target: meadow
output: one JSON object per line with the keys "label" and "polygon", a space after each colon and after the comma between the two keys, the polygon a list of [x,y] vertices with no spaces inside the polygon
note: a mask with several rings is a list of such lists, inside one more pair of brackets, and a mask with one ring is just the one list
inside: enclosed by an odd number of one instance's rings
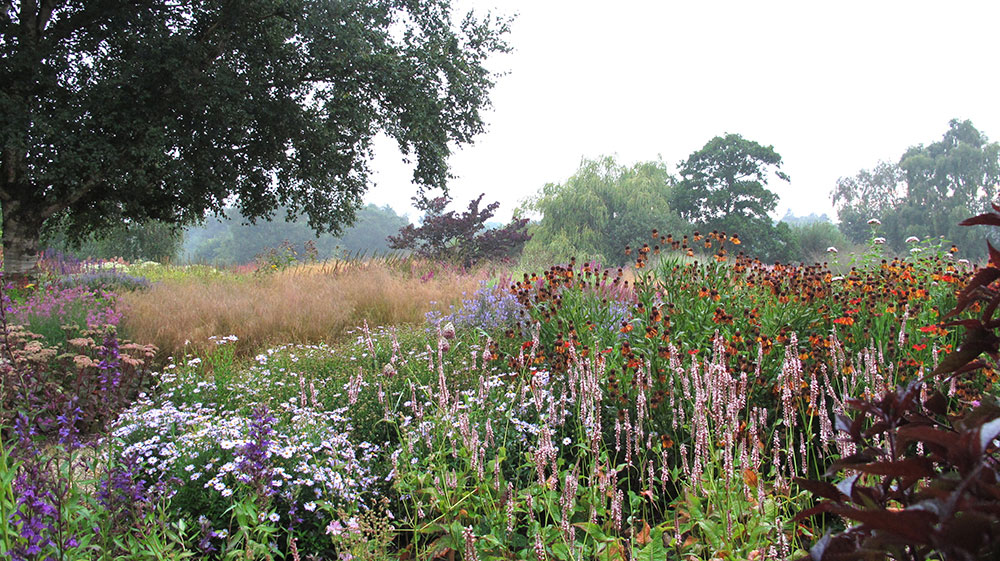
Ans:
{"label": "meadow", "polygon": [[942,322],[977,267],[954,260],[947,246],[914,240],[906,257],[885,256],[876,242],[855,256],[828,254],[827,264],[767,264],[739,256],[740,239],[722,234],[667,236],[653,231],[647,244],[629,250],[633,264],[620,270],[574,259],[537,271],[511,265],[469,270],[413,259],[389,259],[265,268],[255,272],[151,264],[67,267],[51,262],[37,284],[4,288],[0,443],[0,553],[13,559],[343,559],[376,560],[787,559],[817,555],[827,533],[844,531],[847,515],[816,507],[829,489],[808,481],[828,481],[853,494],[828,467],[869,452],[852,439],[852,406],[909,387],[943,399],[946,412],[966,411],[994,398],[997,374],[989,367],[962,378],[930,374],[960,344],[962,329]]}

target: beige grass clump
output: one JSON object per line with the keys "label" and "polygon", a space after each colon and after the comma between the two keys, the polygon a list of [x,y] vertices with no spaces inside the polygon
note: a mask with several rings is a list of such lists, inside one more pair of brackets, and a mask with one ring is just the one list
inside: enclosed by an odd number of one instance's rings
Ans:
{"label": "beige grass clump", "polygon": [[325,270],[319,267],[302,267],[246,278],[223,277],[218,279],[188,278],[161,281],[146,291],[129,293],[122,297],[126,312],[123,326],[130,339],[157,345],[162,351],[176,356],[185,352],[202,351],[212,346],[209,336],[237,335],[237,352],[244,354],[256,352],[267,346],[289,343],[337,342],[344,339],[347,331],[366,321],[372,326],[422,323],[429,310],[447,311],[449,305],[461,303],[463,293],[473,293],[485,272],[439,274],[419,276],[376,262]]}

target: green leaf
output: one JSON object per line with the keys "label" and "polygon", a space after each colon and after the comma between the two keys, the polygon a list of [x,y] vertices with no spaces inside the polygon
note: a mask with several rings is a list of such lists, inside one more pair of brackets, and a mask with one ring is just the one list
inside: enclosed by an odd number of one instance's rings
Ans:
{"label": "green leaf", "polygon": [[668,551],[663,547],[663,539],[664,529],[660,526],[656,526],[650,534],[650,542],[637,552],[634,558],[637,561],[657,561],[667,559],[667,555]]}
{"label": "green leaf", "polygon": [[573,525],[583,530],[591,538],[598,542],[607,542],[612,541],[597,524],[589,522],[581,522],[573,524]]}

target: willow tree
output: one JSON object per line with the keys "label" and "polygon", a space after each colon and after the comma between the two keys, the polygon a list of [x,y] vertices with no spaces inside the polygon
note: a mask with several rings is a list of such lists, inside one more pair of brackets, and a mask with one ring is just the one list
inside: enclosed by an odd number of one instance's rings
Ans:
{"label": "willow tree", "polygon": [[405,156],[415,159],[413,178],[420,189],[446,186],[449,147],[470,142],[484,128],[481,114],[496,77],[483,66],[490,53],[506,51],[507,22],[493,17],[454,19],[448,0],[23,0],[0,2],[0,202],[6,272],[20,275],[33,268],[42,224],[55,216],[69,224],[69,233],[81,238],[110,224],[153,219],[176,225],[198,220],[235,199],[243,216],[269,219],[279,207],[307,215],[311,228],[337,233],[350,222],[368,187],[373,138],[381,132],[396,140]]}
{"label": "willow tree", "polygon": [[575,174],[561,184],[547,183],[533,196],[523,202],[522,212],[540,214],[540,219],[531,231],[534,236],[525,248],[525,253],[536,253],[542,250],[558,253],[554,258],[595,258],[606,263],[620,265],[632,259],[625,254],[626,246],[638,246],[651,241],[650,234],[653,229],[679,233],[686,231],[687,226],[670,207],[669,198],[674,182],[663,161],[642,162],[629,166],[618,163],[612,156],[596,159],[584,159]]}

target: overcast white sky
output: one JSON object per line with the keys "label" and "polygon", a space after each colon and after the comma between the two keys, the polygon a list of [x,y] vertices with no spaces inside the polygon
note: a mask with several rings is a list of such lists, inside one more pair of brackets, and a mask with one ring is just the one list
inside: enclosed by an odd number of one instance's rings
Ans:
{"label": "overcast white sky", "polygon": [[[451,157],[456,178],[449,186],[457,207],[485,191],[485,202],[501,201],[496,218],[506,221],[517,204],[548,182],[564,182],[579,166],[581,159],[613,154],[625,164],[662,158],[673,167],[716,135],[733,132],[778,150],[792,182],[769,185],[780,197],[776,218],[790,208],[796,214],[827,213],[834,218],[829,194],[838,177],[852,175],[882,159],[896,160],[909,146],[939,141],[951,118],[969,119],[992,140],[1000,140],[1000,1],[966,1],[711,1],[455,0],[456,16],[470,9],[517,16],[509,40],[515,52],[492,59],[493,70],[507,71],[491,94],[493,108],[485,116],[489,130]],[[379,142],[374,187],[366,200],[419,218],[409,203],[415,189],[391,142]]]}

